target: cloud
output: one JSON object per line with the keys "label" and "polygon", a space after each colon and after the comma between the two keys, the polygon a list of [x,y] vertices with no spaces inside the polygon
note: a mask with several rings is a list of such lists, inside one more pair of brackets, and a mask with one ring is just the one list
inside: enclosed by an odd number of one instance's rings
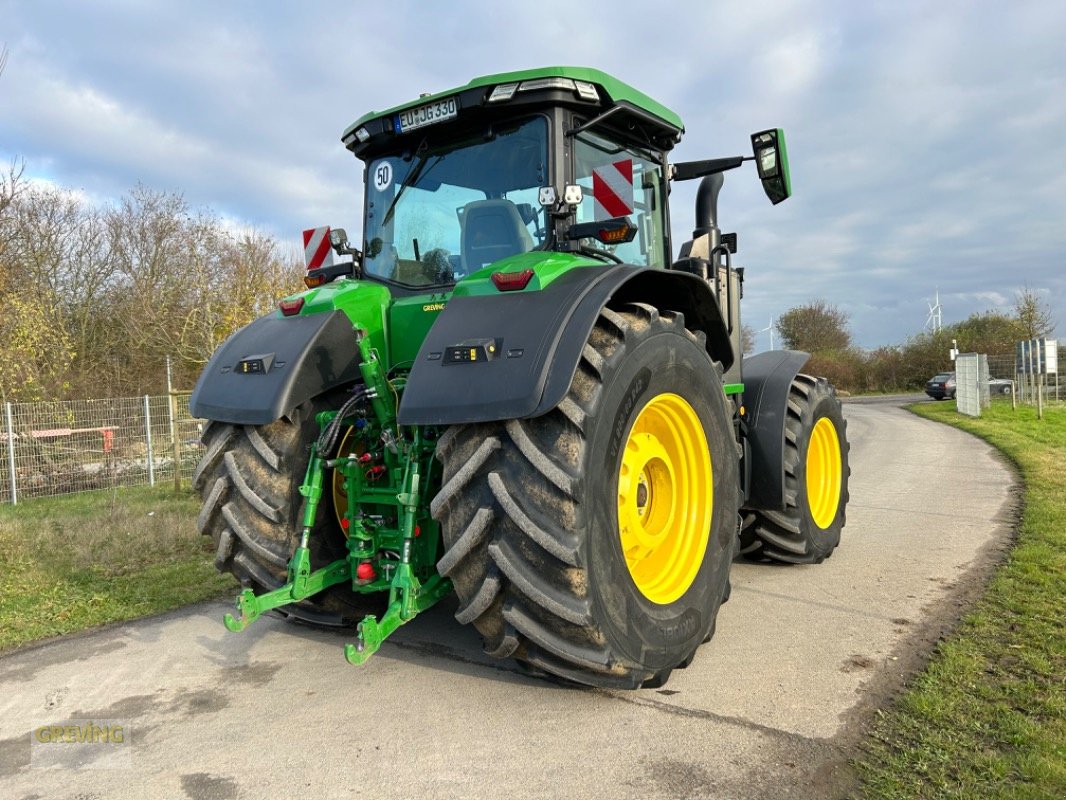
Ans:
{"label": "cloud", "polygon": [[[554,63],[595,65],[637,86],[681,113],[688,128],[674,160],[745,153],[750,131],[780,125],[787,130],[795,195],[785,205],[769,207],[749,167],[728,175],[720,206],[722,226],[740,233],[739,263],[747,268],[745,314],[758,321],[819,296],[851,313],[855,339],[866,346],[899,341],[921,329],[928,311],[924,299],[941,287],[946,322],[1008,302],[1023,283],[1043,291],[1060,319],[1066,319],[1066,169],[1066,143],[1059,134],[1066,122],[1066,5],[1035,2],[1013,4],[1008,14],[989,2],[932,4],[910,0],[889,5],[840,2],[682,3],[654,8],[633,0],[603,5],[554,2],[514,5],[468,0],[439,5],[400,0],[387,4],[318,3],[310,6],[196,0],[173,6],[132,2],[21,4],[8,1],[0,9],[16,37],[0,87],[0,157],[25,156],[31,172],[98,197],[116,197],[140,180],[156,189],[181,190],[188,201],[294,241],[303,227],[327,223],[360,230],[362,166],[339,145],[340,132],[361,113],[462,84],[476,75]],[[694,184],[678,184],[671,197],[675,246],[693,229]]]}

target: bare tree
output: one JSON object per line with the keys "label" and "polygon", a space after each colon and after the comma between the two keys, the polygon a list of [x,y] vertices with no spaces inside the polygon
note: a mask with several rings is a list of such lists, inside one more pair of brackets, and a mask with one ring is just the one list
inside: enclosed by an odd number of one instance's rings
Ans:
{"label": "bare tree", "polygon": [[16,227],[14,217],[14,207],[23,186],[21,179],[24,167],[21,162],[13,162],[6,171],[0,174],[0,297],[7,294],[9,276],[13,270],[13,251],[16,238]]}
{"label": "bare tree", "polygon": [[16,231],[16,254],[22,275],[29,283],[57,298],[73,289],[70,271],[71,255],[77,248],[82,224],[87,210],[77,195],[55,187],[30,186],[15,207],[14,220]]}
{"label": "bare tree", "polygon": [[1021,291],[1017,292],[1014,305],[1014,313],[1022,328],[1024,337],[1028,339],[1034,339],[1050,335],[1054,332],[1055,326],[1054,318],[1050,307],[1031,287],[1025,286]]}
{"label": "bare tree", "polygon": [[[7,285],[7,277],[11,269],[9,252],[11,243],[14,236],[9,212],[15,202],[22,185],[21,180],[24,169],[24,163],[16,159],[10,165],[0,176],[0,292],[6,293]],[[0,49],[0,75],[2,75],[8,59],[8,49],[4,44]]]}
{"label": "bare tree", "polygon": [[185,306],[181,327],[172,331],[171,351],[190,365],[202,366],[216,349],[232,332],[274,309],[280,298],[301,288],[300,277],[303,265],[292,259],[286,259],[278,255],[277,244],[273,239],[255,231],[247,231],[240,233],[224,232],[215,227],[205,241],[210,247],[190,262],[189,283],[189,302]]}
{"label": "bare tree", "polygon": [[25,400],[126,395],[160,391],[165,384],[167,356],[172,358],[177,386],[191,386],[208,357],[231,332],[273,309],[279,298],[301,289],[302,266],[293,254],[281,254],[276,240],[253,229],[236,230],[208,212],[191,210],[180,195],[137,186],[113,208],[96,207],[71,190],[21,183],[21,168],[14,164],[7,174],[0,173],[0,290],[4,313],[0,315],[0,392],[6,400]]}
{"label": "bare tree", "polygon": [[24,162],[18,159],[12,161],[5,171],[0,174],[0,215],[7,211],[15,201],[23,185],[22,178],[24,171]]}

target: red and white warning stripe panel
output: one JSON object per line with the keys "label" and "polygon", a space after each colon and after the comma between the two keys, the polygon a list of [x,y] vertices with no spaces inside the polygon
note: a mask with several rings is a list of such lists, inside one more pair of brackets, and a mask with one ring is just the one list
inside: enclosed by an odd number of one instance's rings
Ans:
{"label": "red and white warning stripe panel", "polygon": [[634,205],[633,174],[633,159],[626,159],[593,169],[594,220],[603,220],[632,214]]}
{"label": "red and white warning stripe panel", "polygon": [[303,230],[303,239],[306,265],[308,270],[316,269],[325,266],[333,265],[332,251],[329,238],[330,226]]}

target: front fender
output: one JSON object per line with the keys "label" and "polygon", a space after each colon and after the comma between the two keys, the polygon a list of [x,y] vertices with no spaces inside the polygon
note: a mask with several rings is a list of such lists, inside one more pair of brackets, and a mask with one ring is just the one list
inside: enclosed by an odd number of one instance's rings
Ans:
{"label": "front fender", "polygon": [[[600,309],[609,303],[646,302],[664,310],[682,311],[688,327],[705,331],[708,351],[727,368],[734,361],[728,335],[712,292],[700,278],[683,273],[621,265],[572,269],[540,291],[452,297],[425,338],[409,376],[398,414],[400,424],[446,425],[534,417],[547,413],[565,397]],[[455,358],[472,349],[476,359]]]}
{"label": "front fender", "polygon": [[220,346],[202,372],[190,399],[190,412],[194,417],[248,425],[261,425],[289,415],[296,406],[325,391],[360,379],[358,348],[351,320],[340,310],[303,316],[284,317],[276,313],[256,320],[239,330]]}
{"label": "front fender", "polygon": [[806,352],[787,350],[773,350],[743,358],[743,403],[746,409],[747,451],[748,463],[744,472],[750,476],[745,507],[766,510],[785,510],[784,481],[785,426],[789,393],[793,381],[811,356]]}

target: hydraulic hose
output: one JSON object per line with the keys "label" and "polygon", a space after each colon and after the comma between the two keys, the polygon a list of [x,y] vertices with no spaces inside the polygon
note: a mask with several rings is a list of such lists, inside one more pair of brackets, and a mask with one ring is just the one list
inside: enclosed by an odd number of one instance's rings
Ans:
{"label": "hydraulic hose", "polygon": [[316,442],[315,447],[317,454],[322,458],[327,458],[337,443],[343,419],[351,414],[359,404],[363,402],[367,393],[367,389],[363,387],[346,400],[338,413],[321,432]]}

